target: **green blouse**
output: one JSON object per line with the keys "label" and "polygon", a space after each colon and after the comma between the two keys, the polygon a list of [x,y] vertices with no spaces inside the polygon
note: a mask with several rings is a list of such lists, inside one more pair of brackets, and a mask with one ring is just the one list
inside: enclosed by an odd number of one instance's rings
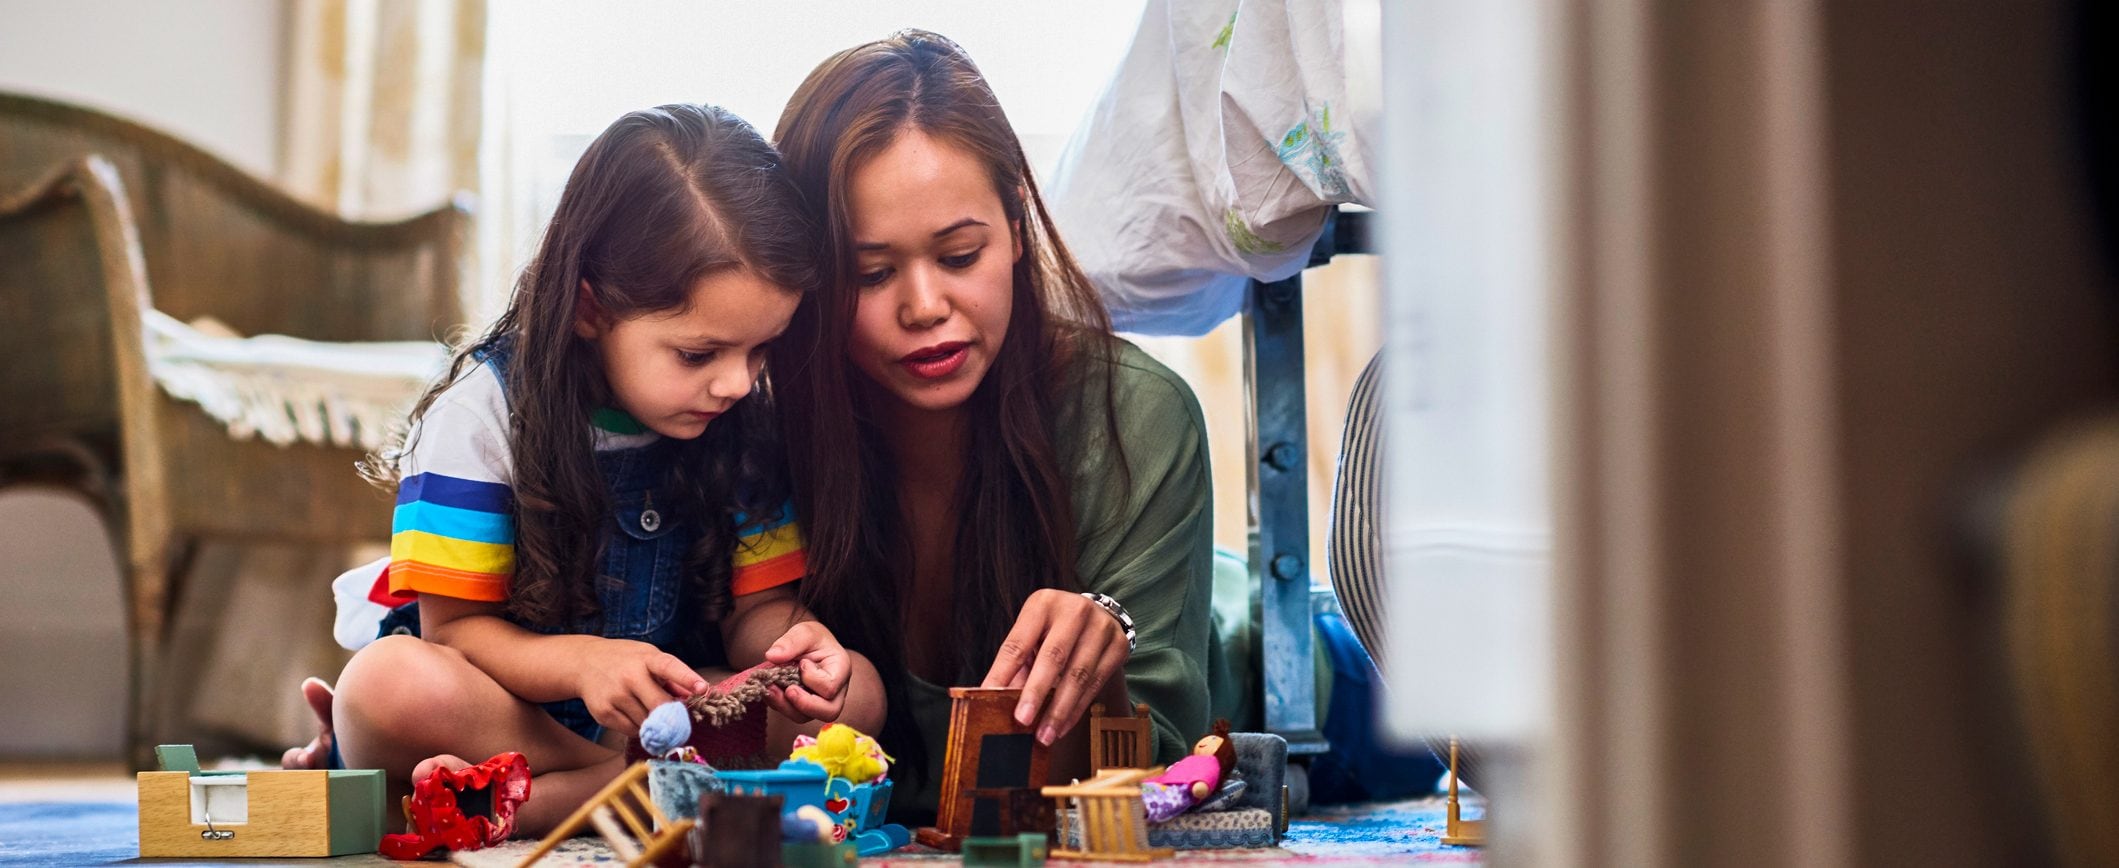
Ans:
{"label": "green blouse", "polygon": [[[1077,572],[1083,587],[1118,599],[1135,621],[1137,644],[1124,669],[1132,701],[1147,704],[1153,717],[1155,760],[1164,764],[1182,757],[1209,725],[1212,564],[1212,498],[1206,429],[1199,403],[1183,379],[1131,343],[1119,339],[1111,396],[1131,485],[1108,450],[1109,433],[1100,416],[1106,397],[1102,388],[1080,388],[1073,406],[1063,407],[1056,420],[1061,455],[1071,468],[1071,495],[1079,535]],[[927,748],[929,771],[913,805],[930,811],[937,805],[950,711],[947,689],[908,675],[907,697]],[[899,793],[892,801],[903,808],[907,794]]]}

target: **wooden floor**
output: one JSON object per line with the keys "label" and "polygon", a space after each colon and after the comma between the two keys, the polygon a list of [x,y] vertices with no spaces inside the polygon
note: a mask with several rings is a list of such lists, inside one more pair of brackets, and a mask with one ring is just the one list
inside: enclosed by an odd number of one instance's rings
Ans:
{"label": "wooden floor", "polygon": [[[99,803],[132,803],[137,799],[136,781],[120,762],[99,763],[0,762],[0,805],[64,802]],[[324,859],[276,860],[251,859],[222,862],[187,860],[121,860],[120,863],[176,867],[195,865],[274,865],[387,866],[399,864],[373,854],[363,854]],[[5,843],[0,841],[0,863],[7,862]]]}
{"label": "wooden floor", "polygon": [[67,801],[98,802],[129,801],[135,798],[135,781],[121,763],[19,763],[0,763],[0,803]]}

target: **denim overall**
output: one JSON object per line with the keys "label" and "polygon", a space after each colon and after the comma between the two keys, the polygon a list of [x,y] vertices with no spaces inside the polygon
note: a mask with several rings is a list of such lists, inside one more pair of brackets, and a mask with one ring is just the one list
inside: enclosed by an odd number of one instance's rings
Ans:
{"label": "denim overall", "polygon": [[[557,628],[521,623],[524,628],[547,634],[583,634],[648,642],[696,666],[725,665],[725,653],[711,624],[694,631],[679,612],[701,612],[698,601],[685,599],[682,573],[685,560],[703,532],[697,517],[676,514],[682,501],[669,486],[666,472],[679,444],[664,438],[642,447],[595,452],[595,461],[603,479],[608,483],[615,527],[606,527],[595,592],[602,612]],[[579,698],[542,704],[559,723],[595,742],[604,728],[595,722]],[[394,608],[381,623],[380,634],[420,634],[417,602]],[[505,343],[473,356],[491,368],[505,386],[510,347]]]}

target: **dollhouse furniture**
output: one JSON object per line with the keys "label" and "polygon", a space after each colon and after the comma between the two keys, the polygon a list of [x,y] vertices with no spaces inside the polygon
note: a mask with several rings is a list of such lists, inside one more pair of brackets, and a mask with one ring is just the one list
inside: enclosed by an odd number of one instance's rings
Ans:
{"label": "dollhouse furniture", "polygon": [[1090,731],[1090,764],[1092,773],[1115,768],[1121,769],[1142,768],[1152,764],[1152,723],[1147,704],[1136,704],[1131,717],[1106,716],[1103,703],[1096,703],[1092,705],[1089,721]]}
{"label": "dollhouse furniture", "polygon": [[909,843],[910,834],[901,826],[887,824],[886,815],[894,784],[889,781],[855,783],[827,772],[822,766],[805,759],[790,759],[769,770],[721,770],[717,775],[717,785],[728,794],[767,797],[782,800],[789,810],[805,805],[817,807],[837,828],[834,840],[854,843],[859,855],[878,855]]}
{"label": "dollhouse furniture", "polygon": [[648,790],[648,765],[643,762],[633,764],[557,826],[520,865],[531,865],[569,838],[581,831],[585,825],[593,827],[628,868],[665,864],[675,859],[681,865],[688,836],[696,821],[685,819],[671,820],[655,805]]}
{"label": "dollhouse furniture", "polygon": [[[1012,713],[1021,696],[1018,688],[950,688],[952,703],[936,826],[918,829],[915,840],[924,845],[955,853],[965,837],[999,835],[1016,812],[1010,809],[1011,793],[1040,785],[1048,778],[1048,749],[1036,740],[1030,728],[1016,722]],[[1010,829],[1015,832],[1036,830]]]}
{"label": "dollhouse furniture", "polygon": [[708,793],[700,797],[697,823],[689,833],[689,851],[692,863],[707,868],[780,868],[782,796]]}
{"label": "dollhouse furniture", "polygon": [[1468,820],[1461,817],[1458,780],[1459,745],[1457,739],[1451,737],[1449,747],[1449,765],[1446,806],[1446,821],[1444,834],[1440,838],[1441,843],[1456,846],[1485,846],[1484,819]]}
{"label": "dollhouse furniture", "polygon": [[1082,829],[1078,849],[1060,849],[1049,852],[1051,858],[1140,862],[1169,858],[1175,852],[1169,848],[1150,848],[1140,785],[1143,780],[1162,771],[1158,769],[1116,769],[1100,772],[1090,781],[1069,786],[1049,786],[1042,789],[1044,795],[1066,805],[1066,810],[1079,819]]}
{"label": "dollhouse furniture", "polygon": [[168,624],[197,546],[207,540],[337,545],[387,540],[390,500],[354,474],[361,449],[301,442],[286,446],[235,438],[197,406],[174,400],[156,386],[143,340],[155,310],[180,323],[209,315],[243,335],[277,334],[323,342],[436,341],[464,322],[460,299],[468,211],[455,203],[395,223],[355,223],[311,207],[174,137],[107,114],[45,99],[0,92],[0,484],[35,480],[85,494],[111,530],[128,600],[130,677],[129,752],[136,768],[148,768],[152,693],[172,665],[162,659]]}
{"label": "dollhouse furniture", "polygon": [[1286,833],[1290,810],[1288,789],[1286,781],[1288,747],[1284,739],[1272,733],[1237,732],[1230,735],[1236,751],[1238,768],[1246,783],[1246,788],[1233,806],[1240,809],[1263,809],[1273,817],[1275,835]]}
{"label": "dollhouse furniture", "polygon": [[265,857],[324,857],[373,852],[383,834],[384,782],[381,770],[303,770],[201,771],[191,745],[165,745],[157,749],[160,770],[137,772],[140,857],[214,859]]}
{"label": "dollhouse furniture", "polygon": [[[1234,753],[1235,775],[1223,781],[1224,791],[1210,796],[1197,807],[1163,821],[1146,824],[1147,847],[1182,850],[1273,847],[1287,826],[1287,794],[1284,782],[1288,768],[1286,742],[1282,737],[1271,733],[1239,732],[1227,735]],[[1066,812],[1057,827],[1060,844],[1074,849],[1083,846],[1088,817],[1078,812]],[[1227,789],[1232,784],[1239,788],[1232,794]]]}

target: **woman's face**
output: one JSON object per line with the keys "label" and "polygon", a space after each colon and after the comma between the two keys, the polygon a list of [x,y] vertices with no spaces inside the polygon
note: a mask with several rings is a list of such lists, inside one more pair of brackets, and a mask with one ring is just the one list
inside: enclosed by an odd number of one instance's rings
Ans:
{"label": "woman's face", "polygon": [[913,409],[946,410],[961,406],[972,394],[1000,352],[1012,311],[1014,262],[1020,255],[1017,235],[983,166],[968,152],[915,130],[902,131],[888,148],[858,167],[848,181],[848,205],[856,258],[858,303],[847,352],[851,363],[883,391]]}

